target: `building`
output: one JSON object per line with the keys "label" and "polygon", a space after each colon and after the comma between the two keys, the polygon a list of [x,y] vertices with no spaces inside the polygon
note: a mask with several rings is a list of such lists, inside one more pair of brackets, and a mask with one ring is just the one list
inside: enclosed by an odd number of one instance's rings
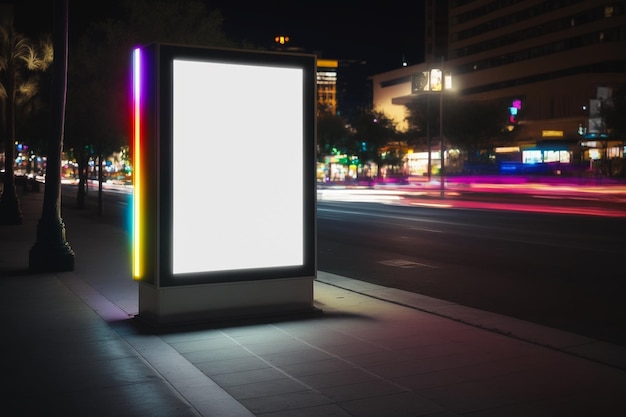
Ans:
{"label": "building", "polygon": [[[508,148],[507,152],[517,152],[520,163],[555,162],[586,164],[602,168],[607,173],[614,172],[621,165],[610,160],[624,160],[624,143],[608,139],[598,111],[617,86],[626,85],[626,1],[596,0],[456,0],[444,1],[426,0],[425,49],[426,62],[372,76],[374,108],[395,119],[401,129],[406,129],[406,104],[421,94],[412,83],[416,74],[427,73],[434,68],[443,68],[452,75],[455,94],[464,100],[504,100],[510,103],[511,115],[516,117],[517,147]],[[532,151],[525,160],[524,150]]]}
{"label": "building", "polygon": [[338,61],[329,59],[321,59],[317,58],[317,100],[318,108],[323,109],[332,114],[336,114],[337,110],[337,75]]}
{"label": "building", "polygon": [[448,50],[448,16],[449,6],[447,1],[425,0],[424,6],[425,8],[424,37],[425,45],[424,50],[425,62],[435,62],[443,56],[447,56]]}
{"label": "building", "polygon": [[332,114],[336,114],[338,110],[338,76],[339,60],[335,59],[322,58],[320,52],[313,52],[305,50],[303,47],[290,45],[290,37],[285,35],[281,35],[274,38],[274,50],[283,52],[304,53],[312,53],[317,56],[316,64],[317,70],[316,76],[317,94],[317,105],[319,110],[327,111]]}

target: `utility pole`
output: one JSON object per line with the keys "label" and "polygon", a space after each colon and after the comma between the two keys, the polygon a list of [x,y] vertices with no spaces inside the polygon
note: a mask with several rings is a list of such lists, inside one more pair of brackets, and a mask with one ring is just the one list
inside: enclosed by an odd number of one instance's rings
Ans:
{"label": "utility pole", "polygon": [[440,104],[440,114],[439,121],[440,143],[441,147],[440,149],[441,157],[440,180],[440,195],[442,198],[445,197],[445,175],[444,171],[445,161],[445,144],[443,126],[443,96],[445,88],[444,58],[442,55],[441,60],[441,79]]}
{"label": "utility pole", "polygon": [[[430,107],[431,97],[431,93],[427,94],[427,152],[428,150],[427,159],[427,171],[428,185],[430,185],[431,179],[432,164],[431,151],[431,145],[430,122],[430,117],[431,111]],[[429,76],[430,78],[430,71]]]}

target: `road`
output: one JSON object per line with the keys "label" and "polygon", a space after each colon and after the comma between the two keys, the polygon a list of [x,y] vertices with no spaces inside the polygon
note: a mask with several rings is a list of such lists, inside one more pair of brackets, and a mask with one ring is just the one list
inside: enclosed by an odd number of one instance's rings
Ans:
{"label": "road", "polygon": [[[407,194],[403,190],[327,191],[318,195],[318,269],[360,280],[422,294],[564,330],[626,346],[626,305],[623,292],[624,260],[626,253],[626,207],[621,194],[594,199],[587,194],[558,192],[558,201],[536,193],[487,192],[483,189],[464,196],[450,188],[445,199],[426,194]],[[128,228],[130,197],[128,189],[107,186],[103,195],[103,216],[93,216],[97,205],[97,187],[90,188],[87,213],[96,219]],[[63,201],[70,209],[75,199],[76,187],[65,185]]]}
{"label": "road", "polygon": [[526,212],[487,209],[441,208],[373,203],[319,201],[318,206],[318,269],[385,286],[406,290],[612,342],[626,345],[626,306],[622,289],[624,277],[623,259],[626,254],[626,218]]}

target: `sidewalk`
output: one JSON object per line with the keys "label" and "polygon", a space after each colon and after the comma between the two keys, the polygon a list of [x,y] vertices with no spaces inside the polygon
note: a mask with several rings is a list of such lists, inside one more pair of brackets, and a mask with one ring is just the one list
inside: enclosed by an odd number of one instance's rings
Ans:
{"label": "sidewalk", "polygon": [[80,211],[64,203],[62,212],[68,242],[77,255],[73,272],[34,274],[28,272],[28,252],[36,240],[36,225],[41,213],[42,192],[20,194],[24,225],[0,227],[0,324],[4,332],[0,373],[3,383],[0,409],[6,416],[164,416],[274,417],[513,416],[626,416],[626,348],[415,294],[375,285],[319,271],[314,287],[315,304],[323,313],[309,317],[293,317],[266,321],[161,329],[146,328],[133,318],[137,311],[137,287],[130,277],[129,236],[90,210]]}

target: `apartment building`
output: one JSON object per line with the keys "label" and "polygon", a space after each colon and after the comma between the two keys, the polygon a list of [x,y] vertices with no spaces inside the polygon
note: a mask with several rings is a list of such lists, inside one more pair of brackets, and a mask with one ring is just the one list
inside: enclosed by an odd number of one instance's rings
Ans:
{"label": "apartment building", "polygon": [[[598,110],[617,86],[626,85],[626,0],[425,0],[425,62],[372,76],[374,107],[394,118],[401,128],[405,128],[406,105],[421,94],[412,84],[416,74],[427,73],[435,67],[451,74],[454,94],[466,100],[506,100],[519,113],[517,142],[523,148],[535,151],[532,162],[552,162],[544,159],[542,147],[558,148],[564,152],[549,155],[564,162],[578,162],[624,158],[624,143],[610,140],[598,115]],[[524,157],[520,151],[521,163]]]}

